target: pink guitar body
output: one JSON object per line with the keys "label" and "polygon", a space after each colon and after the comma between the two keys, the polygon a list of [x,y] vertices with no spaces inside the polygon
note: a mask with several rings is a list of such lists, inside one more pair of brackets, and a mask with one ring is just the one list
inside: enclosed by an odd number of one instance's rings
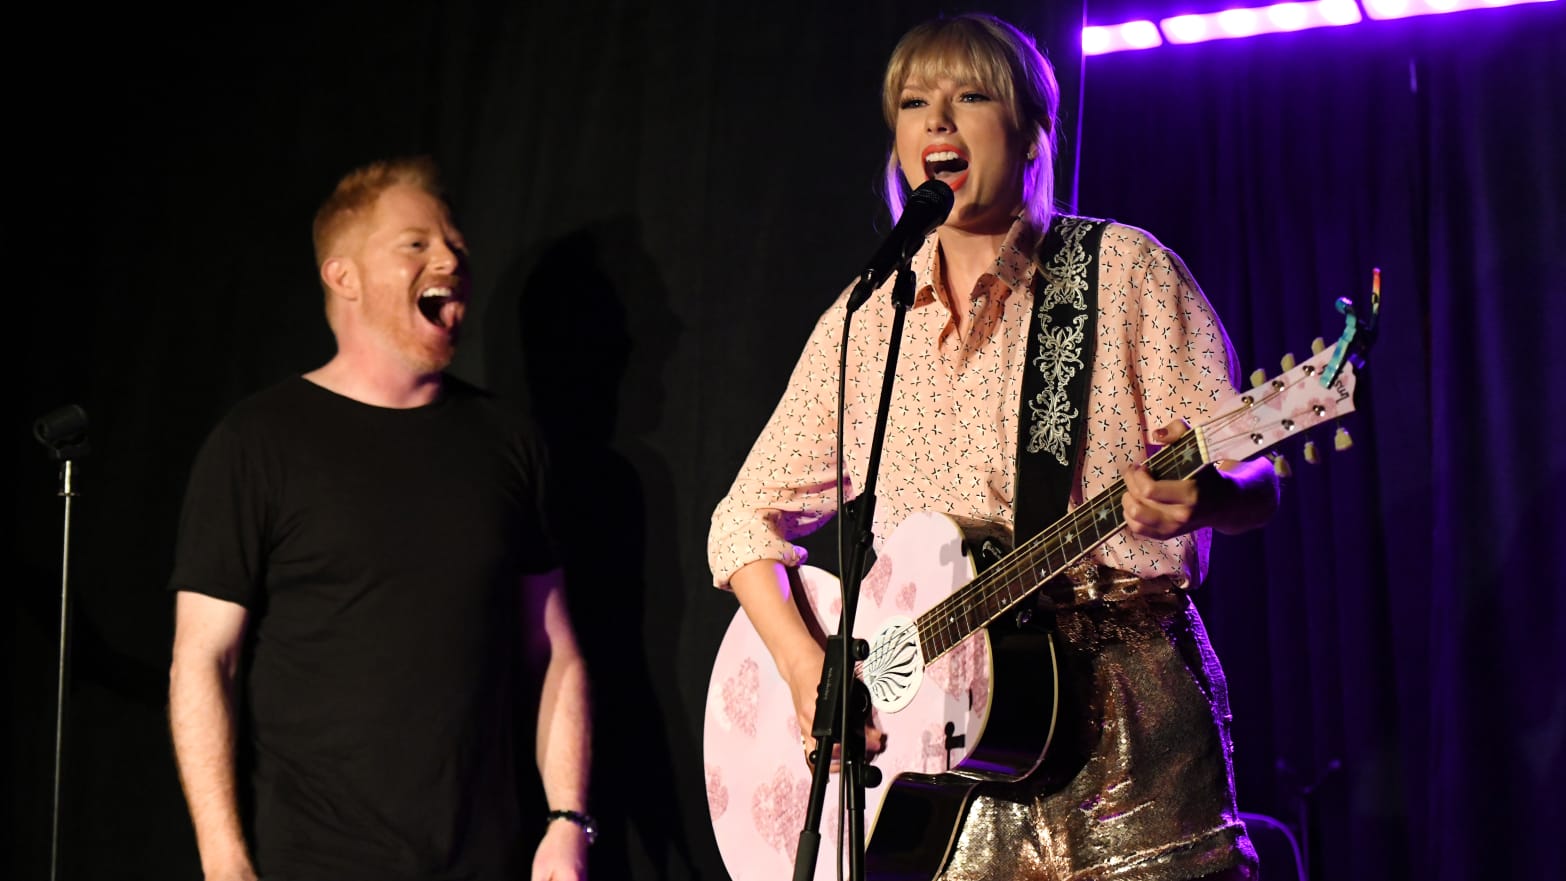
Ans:
{"label": "pink guitar body", "polygon": [[[789,691],[744,612],[740,610],[729,627],[718,654],[708,694],[705,727],[705,767],[709,806],[722,856],[735,881],[776,881],[791,878],[799,833],[803,827],[811,775]],[[992,671],[988,636],[982,629],[926,668],[908,703],[896,712],[874,709],[874,724],[886,734],[886,750],[873,761],[887,776],[881,786],[866,790],[866,826],[870,836],[893,776],[906,771],[934,774],[946,771],[967,755],[966,747],[947,748],[948,728],[968,746],[977,743],[989,713]],[[963,552],[963,535],[953,520],[942,515],[925,513],[910,518],[894,532],[862,586],[855,635],[870,640],[889,621],[912,618],[974,578],[974,565]],[[809,604],[824,633],[836,631],[841,602],[836,578],[806,566],[800,572]],[[836,878],[836,803],[838,774],[833,774],[828,792],[829,806],[823,817],[821,853],[814,877],[820,881]]]}

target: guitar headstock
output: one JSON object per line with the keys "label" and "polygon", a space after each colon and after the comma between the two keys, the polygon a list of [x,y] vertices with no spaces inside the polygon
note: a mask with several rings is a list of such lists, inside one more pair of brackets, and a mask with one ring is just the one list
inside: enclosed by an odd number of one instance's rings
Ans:
{"label": "guitar headstock", "polygon": [[1355,370],[1351,362],[1340,363],[1335,379],[1323,386],[1326,373],[1335,356],[1335,351],[1324,349],[1311,358],[1276,377],[1264,381],[1247,391],[1226,397],[1215,404],[1215,416],[1197,428],[1204,461],[1249,458],[1313,427],[1354,411]]}
{"label": "guitar headstock", "polygon": [[[1357,369],[1363,368],[1366,353],[1375,340],[1380,306],[1380,269],[1374,269],[1368,308],[1360,308],[1348,297],[1338,299],[1336,309],[1345,316],[1346,328],[1329,350],[1320,338],[1313,343],[1313,357],[1296,366],[1292,354],[1283,358],[1283,373],[1269,380],[1260,370],[1252,375],[1253,389],[1218,400],[1213,412],[1218,414],[1197,428],[1202,460],[1247,459],[1315,426],[1353,412]],[[1347,432],[1340,427],[1334,437],[1334,448],[1342,450],[1352,445]],[[1315,462],[1314,443],[1306,442],[1306,460]],[[1275,458],[1275,467],[1286,477],[1287,463]]]}

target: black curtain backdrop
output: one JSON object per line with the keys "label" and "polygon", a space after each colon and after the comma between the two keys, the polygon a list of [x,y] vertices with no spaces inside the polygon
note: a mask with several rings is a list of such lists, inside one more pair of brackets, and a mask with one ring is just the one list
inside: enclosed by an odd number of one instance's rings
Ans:
{"label": "black curtain backdrop", "polygon": [[[8,580],[6,877],[46,878],[60,548],[56,471],[29,435],[33,417],[70,401],[90,411],[94,455],[83,464],[71,566],[76,609],[65,878],[199,878],[163,720],[172,619],[165,583],[185,473],[206,431],[240,397],[331,356],[310,256],[308,218],[341,172],[376,156],[429,151],[441,162],[475,255],[476,299],[456,371],[534,408],[576,490],[568,499],[571,600],[593,672],[598,721],[594,806],[606,830],[592,862],[596,878],[725,878],[708,830],[699,737],[709,662],[736,604],[707,586],[706,520],[776,399],[809,328],[887,227],[874,190],[887,140],[877,101],[879,71],[898,34],[949,4],[881,2],[761,11],[716,0],[657,5],[587,0],[576,3],[379,4],[286,14],[275,8],[31,12],[14,23],[12,60],[13,234],[24,370],[9,424],[15,480],[15,575]],[[1372,264],[1387,270],[1387,323],[1351,427],[1357,447],[1309,472],[1297,454],[1281,515],[1265,533],[1219,541],[1204,604],[1234,687],[1242,807],[1309,822],[1318,878],[1559,876],[1566,621],[1551,543],[1566,479],[1550,344],[1563,337],[1562,15],[1552,6],[1091,59],[1088,66],[1081,210],[1147,227],[1189,260],[1250,367],[1337,330],[1329,299],[1366,288]],[[1069,96],[1076,95],[1078,5],[1010,2],[987,5],[1052,45]]]}

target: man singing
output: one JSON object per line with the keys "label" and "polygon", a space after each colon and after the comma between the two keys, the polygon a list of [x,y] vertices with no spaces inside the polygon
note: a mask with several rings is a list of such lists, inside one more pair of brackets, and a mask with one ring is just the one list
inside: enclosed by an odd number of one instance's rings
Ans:
{"label": "man singing", "polygon": [[[194,464],[182,514],[171,588],[178,592],[169,709],[174,745],[206,879],[281,881],[512,881],[526,876],[530,849],[533,879],[582,879],[594,825],[586,812],[590,729],[586,674],[567,613],[563,580],[544,515],[544,456],[529,425],[485,393],[444,373],[454,354],[469,290],[466,250],[428,159],[379,161],[345,176],[314,218],[314,245],[337,353],[326,365],[261,392],[238,405],[211,433]],[[535,846],[523,824],[516,790],[521,696],[537,696],[536,759],[551,817]],[[236,754],[253,772],[240,783]]]}

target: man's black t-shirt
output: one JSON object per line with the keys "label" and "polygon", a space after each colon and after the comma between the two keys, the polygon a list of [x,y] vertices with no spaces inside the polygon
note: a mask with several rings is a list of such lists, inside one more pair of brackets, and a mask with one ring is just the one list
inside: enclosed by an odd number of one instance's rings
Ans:
{"label": "man's black t-shirt", "polygon": [[519,576],[550,570],[557,563],[543,520],[543,457],[528,425],[484,393],[450,378],[438,403],[410,410],[370,407],[296,377],[244,401],[215,429],[196,460],[184,505],[171,587],[239,603],[251,612],[242,738],[253,753],[252,847],[258,871],[269,878],[474,881],[517,877],[521,861],[515,779],[514,671],[523,627]]}

